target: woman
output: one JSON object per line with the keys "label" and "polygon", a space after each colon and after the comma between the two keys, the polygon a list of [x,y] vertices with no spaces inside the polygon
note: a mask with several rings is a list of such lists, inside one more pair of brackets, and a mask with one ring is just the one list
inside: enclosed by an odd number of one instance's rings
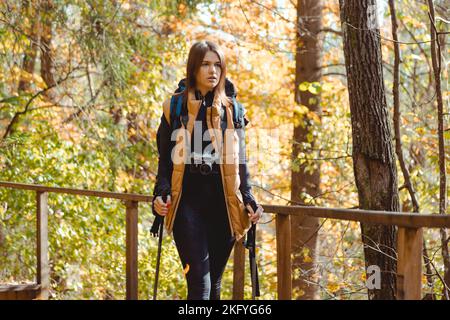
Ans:
{"label": "woman", "polygon": [[[165,225],[168,232],[173,232],[175,243],[186,275],[188,290],[187,299],[208,300],[220,300],[221,278],[235,241],[241,239],[250,228],[252,223],[257,223],[264,209],[255,202],[249,183],[249,174],[245,159],[245,138],[243,128],[239,129],[239,123],[245,125],[249,120],[242,118],[237,123],[233,123],[233,99],[236,95],[233,84],[226,78],[225,58],[219,46],[209,41],[202,41],[194,44],[190,50],[187,65],[186,79],[180,80],[178,92],[163,103],[163,113],[157,136],[157,142],[159,155],[158,174],[154,192],[153,210],[159,215],[165,217]],[[172,99],[181,102],[180,117],[174,116],[170,106]],[[168,196],[166,202],[162,201],[164,195]]]}

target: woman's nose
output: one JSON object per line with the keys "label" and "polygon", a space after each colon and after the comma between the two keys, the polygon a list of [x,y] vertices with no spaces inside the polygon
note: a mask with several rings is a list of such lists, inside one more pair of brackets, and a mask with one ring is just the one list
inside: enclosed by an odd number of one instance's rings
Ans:
{"label": "woman's nose", "polygon": [[208,70],[209,74],[211,75],[215,75],[216,73],[217,66],[213,65],[209,65]]}

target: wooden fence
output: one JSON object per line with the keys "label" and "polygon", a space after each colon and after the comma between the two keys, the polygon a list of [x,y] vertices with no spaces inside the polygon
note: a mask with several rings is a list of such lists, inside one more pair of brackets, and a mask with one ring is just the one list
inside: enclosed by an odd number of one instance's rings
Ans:
{"label": "wooden fence", "polygon": [[[394,225],[398,227],[398,237],[397,249],[398,253],[397,270],[397,299],[421,299],[422,257],[422,246],[423,228],[450,228],[450,215],[437,215],[361,210],[335,209],[304,206],[287,206],[263,205],[265,212],[276,214],[277,272],[277,283],[278,299],[291,299],[292,292],[291,261],[291,232],[290,217],[295,215],[344,220],[387,225]],[[37,267],[36,283],[31,285],[0,286],[0,299],[48,299],[50,287],[50,277],[48,248],[48,193],[59,193],[117,199],[125,202],[126,212],[126,300],[138,300],[138,208],[139,202],[151,202],[152,196],[136,194],[120,193],[43,186],[0,181],[0,187],[34,191],[36,193],[37,235],[36,243]],[[245,250],[241,242],[237,242],[234,249],[233,299],[244,299],[244,289]]]}

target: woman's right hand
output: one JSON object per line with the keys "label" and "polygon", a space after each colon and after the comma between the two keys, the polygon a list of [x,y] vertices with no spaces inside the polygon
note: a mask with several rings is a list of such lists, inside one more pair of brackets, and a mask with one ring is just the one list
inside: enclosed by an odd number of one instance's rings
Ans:
{"label": "woman's right hand", "polygon": [[171,204],[171,196],[169,195],[168,194],[166,203],[165,204],[161,196],[157,196],[155,200],[154,207],[156,212],[161,216],[165,216],[168,212],[169,208]]}

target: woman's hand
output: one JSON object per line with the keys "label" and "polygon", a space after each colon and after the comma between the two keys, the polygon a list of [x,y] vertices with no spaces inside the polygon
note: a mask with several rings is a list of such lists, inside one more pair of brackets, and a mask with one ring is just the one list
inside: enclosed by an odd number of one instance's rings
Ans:
{"label": "woman's hand", "polygon": [[261,205],[257,204],[257,208],[256,212],[254,212],[250,204],[247,204],[246,207],[247,208],[249,212],[248,214],[252,223],[258,223],[258,222],[262,215],[264,211]]}
{"label": "woman's hand", "polygon": [[163,202],[162,197],[163,196],[157,196],[155,200],[154,207],[156,212],[161,216],[165,216],[168,212],[169,208],[171,204],[171,197],[169,194],[167,197],[167,202],[165,203]]}

